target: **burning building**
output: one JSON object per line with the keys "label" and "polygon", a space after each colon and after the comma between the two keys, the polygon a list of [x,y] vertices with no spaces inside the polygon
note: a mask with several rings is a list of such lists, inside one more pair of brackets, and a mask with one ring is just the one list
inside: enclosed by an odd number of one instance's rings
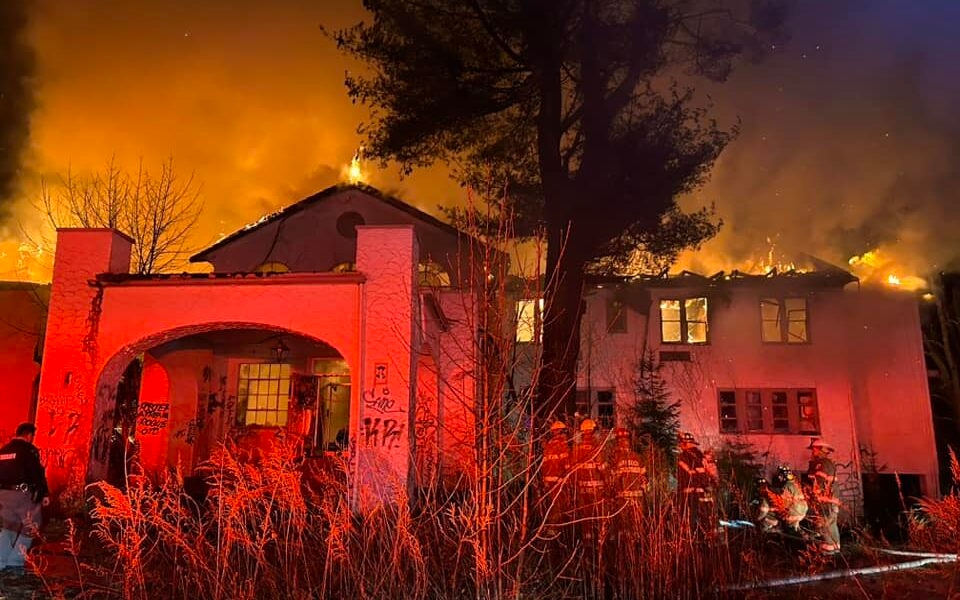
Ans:
{"label": "burning building", "polygon": [[639,358],[649,352],[659,362],[673,399],[680,403],[681,428],[692,432],[708,447],[719,447],[725,442],[748,443],[771,469],[784,462],[804,471],[811,437],[823,437],[835,447],[841,488],[848,517],[861,517],[864,506],[881,507],[899,489],[907,496],[939,493],[938,465],[917,294],[889,287],[862,285],[850,272],[811,258],[809,269],[769,270],[762,274],[718,273],[710,277],[687,272],[669,277],[598,281],[586,295],[578,397],[582,412],[610,425],[623,418],[622,413],[637,401],[634,393]]}
{"label": "burning building", "polygon": [[[469,470],[478,369],[476,299],[488,279],[476,276],[478,241],[429,215],[364,185],[344,185],[327,189],[222,239],[192,259],[214,265],[210,274],[143,276],[129,275],[130,238],[113,230],[66,229],[58,237],[37,415],[39,444],[45,449],[51,478],[58,489],[108,476],[111,439],[117,436],[117,398],[133,387],[137,410],[128,435],[137,441],[141,463],[152,473],[177,464],[188,471],[209,456],[212,447],[230,437],[261,446],[280,432],[299,441],[308,456],[344,455],[357,499],[392,496],[400,489]],[[818,262],[809,270],[748,275],[734,272],[707,277],[690,273],[661,278],[596,280],[586,293],[578,392],[581,410],[609,428],[622,421],[633,398],[637,362],[650,351],[663,366],[681,410],[682,425],[712,447],[733,439],[744,440],[773,459],[804,466],[810,436],[824,436],[836,447],[848,503],[859,510],[863,497],[861,473],[896,473],[924,493],[937,494],[937,464],[916,299],[908,293],[862,288],[848,271]],[[520,297],[512,334],[522,354],[536,356],[541,298]],[[129,365],[143,365],[132,384]]]}

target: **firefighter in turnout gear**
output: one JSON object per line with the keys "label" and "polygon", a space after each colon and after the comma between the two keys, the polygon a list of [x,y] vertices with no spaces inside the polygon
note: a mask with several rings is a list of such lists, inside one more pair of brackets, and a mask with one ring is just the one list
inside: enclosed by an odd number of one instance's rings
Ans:
{"label": "firefighter in turnout gear", "polygon": [[561,421],[555,421],[550,428],[550,436],[544,446],[542,465],[541,469],[546,515],[546,524],[551,528],[555,528],[565,521],[569,519],[571,482],[567,481],[571,465],[569,443],[566,425]]}
{"label": "firefighter in turnout gear", "polygon": [[26,554],[41,525],[41,507],[48,504],[48,487],[39,451],[33,444],[36,428],[32,423],[22,423],[16,430],[16,437],[0,449],[0,518],[2,525],[0,532],[0,568],[24,568]]}
{"label": "firefighter in turnout gear", "polygon": [[595,439],[596,423],[591,419],[585,419],[580,426],[581,436],[573,451],[573,462],[575,471],[576,493],[576,518],[580,522],[584,546],[590,551],[595,551],[598,542],[601,519],[604,515],[604,501],[605,487],[604,476],[606,468],[602,445]]}
{"label": "firefighter in turnout gear", "polygon": [[680,438],[680,450],[677,479],[680,509],[689,521],[692,530],[702,532],[713,533],[718,525],[716,509],[715,492],[717,481],[717,470],[712,460],[699,449],[696,439],[689,433],[681,433]]}
{"label": "firefighter in turnout gear", "polygon": [[820,536],[820,550],[826,553],[835,553],[840,551],[840,537],[837,523],[840,503],[837,486],[835,485],[836,475],[836,465],[830,457],[834,450],[832,446],[821,439],[812,438],[809,448],[812,452],[807,474],[811,487],[811,498],[813,505],[818,532]]}
{"label": "firefighter in turnout gear", "polygon": [[613,504],[611,513],[617,515],[618,535],[632,537],[636,536],[643,521],[643,501],[648,488],[647,469],[642,463],[640,456],[631,447],[631,433],[625,428],[619,427],[615,429],[615,444],[610,459],[609,484]]}
{"label": "firefighter in turnout gear", "polygon": [[778,490],[780,517],[785,527],[793,533],[800,533],[800,523],[808,514],[808,503],[792,469],[787,465],[779,465],[774,483]]}
{"label": "firefighter in turnout gear", "polygon": [[760,477],[756,481],[757,496],[753,503],[756,513],[756,521],[763,531],[767,532],[775,530],[779,525],[779,520],[774,509],[776,502],[773,490],[770,489],[769,483],[766,478]]}

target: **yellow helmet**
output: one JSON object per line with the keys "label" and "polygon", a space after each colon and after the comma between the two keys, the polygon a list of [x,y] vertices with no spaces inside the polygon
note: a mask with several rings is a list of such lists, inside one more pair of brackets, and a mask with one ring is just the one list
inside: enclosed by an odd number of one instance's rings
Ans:
{"label": "yellow helmet", "polygon": [[596,430],[597,426],[594,420],[588,418],[583,421],[580,426],[580,430],[583,432],[591,432]]}
{"label": "yellow helmet", "polygon": [[559,431],[567,429],[566,424],[559,420],[556,420],[550,427],[550,431]]}

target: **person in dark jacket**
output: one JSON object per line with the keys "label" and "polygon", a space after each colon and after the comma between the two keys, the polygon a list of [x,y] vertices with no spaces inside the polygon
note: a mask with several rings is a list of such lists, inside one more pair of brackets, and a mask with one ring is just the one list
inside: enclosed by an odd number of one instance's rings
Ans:
{"label": "person in dark jacket", "polygon": [[16,430],[14,438],[0,449],[0,520],[2,524],[0,531],[0,568],[23,568],[25,557],[41,524],[41,508],[49,503],[47,482],[39,451],[33,443],[37,428],[31,423],[22,423]]}

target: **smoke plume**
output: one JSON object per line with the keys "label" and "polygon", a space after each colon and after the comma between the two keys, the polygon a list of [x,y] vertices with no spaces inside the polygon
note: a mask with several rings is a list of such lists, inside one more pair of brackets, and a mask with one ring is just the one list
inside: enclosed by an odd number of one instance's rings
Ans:
{"label": "smoke plume", "polygon": [[5,219],[10,215],[13,198],[17,185],[22,158],[29,137],[30,117],[34,102],[32,79],[34,64],[33,52],[26,38],[27,31],[27,0],[3,0],[0,4],[0,220]]}
{"label": "smoke plume", "polygon": [[876,249],[884,270],[907,275],[925,275],[951,266],[960,256],[960,210],[960,120],[956,108],[960,103],[960,36],[955,35],[955,24],[960,22],[960,3],[944,0],[901,2],[890,0],[810,0],[797,4],[791,25],[792,41],[765,64],[743,68],[730,81],[711,92],[724,117],[741,116],[743,133],[723,155],[709,185],[695,198],[696,203],[714,202],[726,225],[719,236],[686,266],[705,270],[736,267],[766,254],[772,244],[777,255],[786,259],[804,251],[845,266],[849,258]]}

